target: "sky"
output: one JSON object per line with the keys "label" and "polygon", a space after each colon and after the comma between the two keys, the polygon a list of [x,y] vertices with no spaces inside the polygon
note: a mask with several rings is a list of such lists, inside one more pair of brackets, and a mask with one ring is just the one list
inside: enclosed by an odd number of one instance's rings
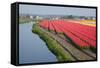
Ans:
{"label": "sky", "polygon": [[19,13],[22,14],[26,14],[39,15],[69,15],[82,16],[92,16],[96,17],[96,9],[90,8],[83,8],[69,7],[62,7],[50,6],[46,6],[34,5],[30,5],[20,4],[19,7]]}

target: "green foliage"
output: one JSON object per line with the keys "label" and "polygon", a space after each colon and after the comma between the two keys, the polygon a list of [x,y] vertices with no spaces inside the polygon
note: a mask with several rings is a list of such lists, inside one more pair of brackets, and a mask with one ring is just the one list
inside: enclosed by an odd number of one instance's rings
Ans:
{"label": "green foliage", "polygon": [[23,23],[27,23],[31,21],[31,19],[27,18],[19,18],[19,22],[20,24]]}
{"label": "green foliage", "polygon": [[28,23],[33,21],[37,23],[39,22],[39,20],[27,18],[26,17],[24,18],[19,18],[19,24],[24,23]]}
{"label": "green foliage", "polygon": [[67,19],[71,19],[76,18],[72,15],[67,15],[69,16],[65,16],[62,18]]}

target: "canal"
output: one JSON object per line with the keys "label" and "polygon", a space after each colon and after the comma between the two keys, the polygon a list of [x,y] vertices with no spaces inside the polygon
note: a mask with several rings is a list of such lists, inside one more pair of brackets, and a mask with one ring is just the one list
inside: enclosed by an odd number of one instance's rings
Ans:
{"label": "canal", "polygon": [[46,44],[43,40],[42,41],[38,35],[33,33],[32,30],[32,26],[35,22],[32,23],[32,22],[29,23],[19,24],[19,62],[20,64],[29,63],[40,63],[53,62],[57,62],[56,56],[47,48]]}

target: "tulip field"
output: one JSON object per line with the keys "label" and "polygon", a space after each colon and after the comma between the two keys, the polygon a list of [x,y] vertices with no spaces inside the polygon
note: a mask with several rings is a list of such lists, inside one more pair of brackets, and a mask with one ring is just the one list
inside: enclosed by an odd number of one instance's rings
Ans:
{"label": "tulip field", "polygon": [[60,20],[42,20],[39,24],[42,28],[54,31],[58,33],[62,33],[66,36],[70,38],[74,44],[75,44],[79,47],[81,48],[88,47],[96,48],[96,27],[95,26],[91,26],[78,23],[73,22],[75,21]]}

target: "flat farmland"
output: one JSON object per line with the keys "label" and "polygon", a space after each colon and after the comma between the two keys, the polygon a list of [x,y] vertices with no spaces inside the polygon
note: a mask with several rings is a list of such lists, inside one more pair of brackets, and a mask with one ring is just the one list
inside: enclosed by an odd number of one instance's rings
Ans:
{"label": "flat farmland", "polygon": [[45,31],[49,33],[49,35],[53,38],[67,51],[71,54],[74,59],[79,60],[89,60],[94,59],[92,60],[96,59],[96,28],[95,21],[93,20],[89,21],[91,20],[83,20],[79,21],[81,20],[75,21],[77,20],[73,21],[75,20],[68,20],[60,19],[58,20],[41,20],[41,22],[39,24],[40,28],[41,28]]}

